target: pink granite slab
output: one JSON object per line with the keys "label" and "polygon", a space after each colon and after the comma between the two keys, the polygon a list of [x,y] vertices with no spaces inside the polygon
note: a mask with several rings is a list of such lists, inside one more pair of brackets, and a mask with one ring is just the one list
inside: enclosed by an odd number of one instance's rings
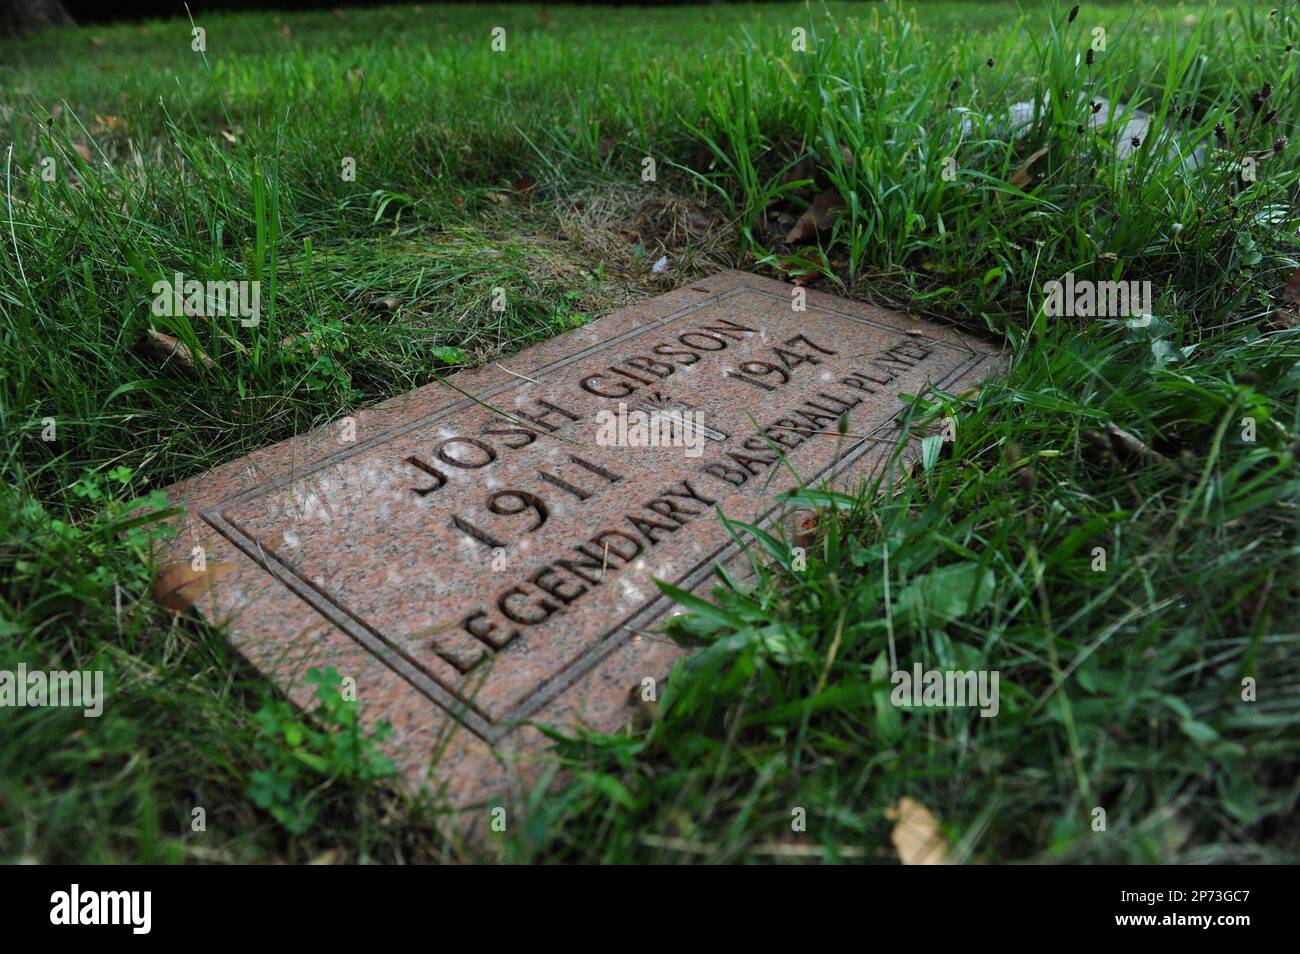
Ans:
{"label": "pink granite slab", "polygon": [[[646,678],[663,679],[680,650],[655,631],[674,606],[653,584],[653,577],[707,593],[714,566],[743,556],[715,514],[762,525],[784,519],[775,495],[797,483],[851,488],[888,456],[905,394],[967,389],[1000,366],[996,348],[951,330],[811,290],[799,311],[791,286],[749,274],[727,271],[601,319],[481,369],[463,372],[175,485],[167,493],[186,513],[171,559],[189,559],[193,546],[234,568],[198,605],[242,653],[304,706],[311,702],[306,670],[330,665],[355,681],[365,719],[392,723],[391,752],[412,784],[429,784],[457,806],[488,804],[529,779],[545,742],[530,722],[615,731],[633,714],[628,695]],[[696,446],[630,446],[602,440],[600,411],[620,412],[628,423],[656,421],[659,433]]]}

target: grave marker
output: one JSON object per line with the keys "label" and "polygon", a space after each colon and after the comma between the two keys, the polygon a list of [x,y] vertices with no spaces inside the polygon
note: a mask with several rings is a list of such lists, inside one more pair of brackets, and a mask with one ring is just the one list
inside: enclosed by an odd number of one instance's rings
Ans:
{"label": "grave marker", "polygon": [[890,455],[903,394],[963,390],[998,368],[997,349],[951,330],[813,291],[797,312],[784,283],[729,271],[622,311],[524,351],[499,365],[465,371],[355,415],[355,441],[329,425],[172,487],[168,496],[187,511],[172,559],[188,559],[193,546],[233,568],[197,606],[213,621],[224,623],[235,646],[302,704],[311,702],[308,668],[331,666],[355,680],[364,717],[393,723],[392,753],[413,783],[423,780],[435,746],[443,753],[429,782],[460,804],[495,797],[514,777],[519,758],[541,752],[545,742],[526,720],[614,731],[632,715],[628,696],[646,678],[663,679],[680,650],[653,630],[674,607],[651,578],[707,593],[713,567],[741,555],[716,515],[767,525],[783,516],[774,496],[797,482],[851,488]]}

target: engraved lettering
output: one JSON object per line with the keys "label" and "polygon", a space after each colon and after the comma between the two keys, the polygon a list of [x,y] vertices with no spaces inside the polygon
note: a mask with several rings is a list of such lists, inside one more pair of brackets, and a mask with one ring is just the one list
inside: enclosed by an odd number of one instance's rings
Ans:
{"label": "engraved lettering", "polygon": [[524,625],[535,625],[543,622],[559,609],[559,605],[543,597],[537,597],[520,609],[516,608],[521,599],[527,601],[531,595],[522,586],[513,586],[498,597],[497,604],[499,610],[508,619]]}
{"label": "engraved lettering", "polygon": [[415,493],[422,497],[434,491],[441,489],[447,482],[447,476],[441,470],[423,462],[419,458],[412,456],[406,458],[405,462],[411,464],[435,479],[436,483],[431,486],[423,488],[412,488]]}
{"label": "engraved lettering", "polygon": [[529,412],[518,410],[517,415],[543,428],[549,432],[555,432],[561,424],[553,424],[547,419],[553,415],[560,415],[571,421],[580,421],[580,416],[545,399],[537,399],[535,403],[543,410],[539,412]]}
{"label": "engraved lettering", "polygon": [[[442,442],[438,447],[436,453],[438,459],[451,466],[468,469],[476,469],[484,467],[493,462],[497,459],[496,451],[489,445],[472,437],[452,437]],[[449,446],[455,444],[466,444],[481,452],[482,456],[476,462],[472,460],[462,460],[452,456],[448,450]]]}
{"label": "engraved lettering", "polygon": [[[600,397],[611,398],[620,398],[628,396],[638,389],[619,380],[611,383],[622,390],[610,391],[595,387],[595,382],[606,377],[602,372],[583,378],[579,386],[587,392]],[[601,381],[602,388],[608,386],[609,382]]]}

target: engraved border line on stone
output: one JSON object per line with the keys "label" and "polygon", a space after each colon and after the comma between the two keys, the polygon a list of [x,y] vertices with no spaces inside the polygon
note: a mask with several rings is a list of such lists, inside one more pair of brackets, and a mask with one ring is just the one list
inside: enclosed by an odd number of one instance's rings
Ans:
{"label": "engraved border line on stone", "polygon": [[[267,553],[256,540],[236,525],[229,523],[219,515],[209,519],[205,513],[205,517],[213,528],[286,588],[385,665],[394,671],[453,718],[486,741],[491,741],[492,723],[480,711],[457,693],[445,687],[423,667],[385,639],[345,607],[339,604],[272,553]],[[252,553],[245,541],[251,542],[265,557],[260,558]]]}
{"label": "engraved border line on stone", "polygon": [[[656,597],[606,632],[590,647],[541,682],[523,702],[494,722],[480,716],[481,711],[455,691],[443,686],[434,675],[358,617],[332,595],[321,590],[275,553],[267,554],[258,540],[223,514],[227,508],[244,505],[333,464],[472,406],[474,402],[461,400],[349,448],[329,455],[301,470],[243,492],[203,512],[201,517],[258,565],[286,585],[288,589],[417,688],[468,729],[488,741],[499,734],[492,727],[535,711],[626,641],[608,638],[638,618],[654,619],[664,611],[663,607],[646,614],[665,597]],[[649,323],[532,370],[535,375],[556,370],[678,320],[694,312],[718,305],[747,291],[781,302],[783,297],[741,281],[733,287]],[[946,375],[941,386],[967,372],[971,365],[993,354],[979,354],[969,347],[959,348],[946,339],[926,339],[943,348],[975,356]],[[863,316],[847,314],[815,304],[813,310],[896,334],[902,329]],[[731,543],[696,565],[681,580],[711,571],[718,554],[735,545]],[[845,466],[863,456],[870,441],[859,441],[859,446],[838,459]],[[487,394],[490,399],[519,386],[512,380]],[[897,420],[897,415],[871,431],[873,435]],[[767,519],[780,505],[769,510],[762,519]],[[826,468],[812,479],[820,479]]]}

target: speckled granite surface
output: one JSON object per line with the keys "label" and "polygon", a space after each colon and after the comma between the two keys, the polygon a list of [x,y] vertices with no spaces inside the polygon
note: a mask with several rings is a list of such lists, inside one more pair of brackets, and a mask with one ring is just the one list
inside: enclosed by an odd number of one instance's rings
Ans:
{"label": "speckled granite surface", "polygon": [[[616,730],[632,715],[630,692],[646,678],[663,679],[680,650],[654,632],[672,605],[651,582],[654,577],[708,593],[712,566],[740,556],[715,512],[747,522],[781,521],[775,495],[796,482],[852,486],[888,453],[902,393],[917,394],[930,384],[958,392],[997,370],[1001,360],[992,346],[921,321],[810,290],[802,312],[792,306],[792,286],[744,273],[724,272],[601,319],[482,369],[463,372],[316,430],[168,488],[169,497],[186,510],[171,559],[188,559],[194,545],[234,568],[197,606],[210,620],[224,624],[234,645],[301,705],[311,700],[306,670],[330,665],[355,680],[365,719],[392,723],[391,753],[413,785],[429,784],[456,805],[489,804],[532,776],[545,742],[528,721]],[[614,446],[602,437],[620,406],[633,440],[638,422],[685,446]],[[848,414],[847,435],[836,434],[840,415]]]}

